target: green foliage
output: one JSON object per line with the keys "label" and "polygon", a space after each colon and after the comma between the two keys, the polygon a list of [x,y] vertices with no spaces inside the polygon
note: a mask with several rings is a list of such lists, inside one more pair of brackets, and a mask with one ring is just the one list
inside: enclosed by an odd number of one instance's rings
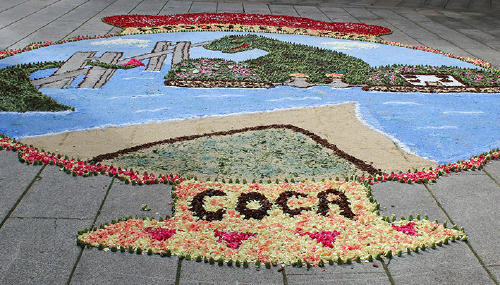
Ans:
{"label": "green foliage", "polygon": [[465,68],[442,66],[439,67],[426,65],[409,66],[400,64],[398,65],[390,65],[373,68],[367,73],[362,76],[354,77],[345,77],[344,79],[347,83],[354,84],[381,85],[388,85],[399,86],[408,85],[408,82],[402,78],[401,74],[436,74],[452,75],[459,80],[469,86],[485,86],[489,87],[494,86],[500,86],[500,70],[496,69],[487,69]]}
{"label": "green foliage", "polygon": [[200,58],[194,59],[186,59],[172,67],[165,77],[168,80],[215,80],[230,81],[234,80],[249,81],[262,81],[254,71],[246,65],[237,63],[233,61],[222,59]]}
{"label": "green foliage", "polygon": [[[325,148],[306,136],[286,129],[269,129],[215,137],[204,137],[198,139],[157,146],[134,153],[127,154],[105,162],[107,164],[115,164],[127,169],[131,167],[140,171],[163,172],[168,169],[185,177],[197,175],[235,177],[246,177],[256,179],[268,177],[281,180],[285,177],[317,177],[332,174],[346,176],[364,174],[350,162],[338,156],[331,150]],[[315,166],[304,169],[303,165],[311,165]]]}
{"label": "green foliage", "polygon": [[92,66],[97,66],[109,69],[129,69],[137,67],[136,65],[122,65],[107,63],[105,63],[97,61],[91,61],[87,63]]}
{"label": "green foliage", "polygon": [[[227,53],[234,53],[252,49],[260,49],[269,53],[256,59],[247,60],[242,62],[256,72],[263,81],[270,82],[284,82],[289,79],[291,73],[302,73],[307,74],[311,83],[326,83],[330,81],[326,74],[333,73],[343,73],[346,77],[355,78],[370,71],[370,66],[360,59],[339,52],[317,48],[305,45],[290,43],[264,37],[253,35],[245,35],[241,36],[227,36],[203,46],[207,49],[221,51]],[[243,49],[243,45],[247,45]]]}
{"label": "green foliage", "polygon": [[31,73],[42,70],[60,67],[64,62],[43,62],[12,66],[0,69],[0,111],[17,112],[40,111],[62,111],[70,109],[72,107],[60,104],[51,98],[41,93],[31,82],[29,76]]}

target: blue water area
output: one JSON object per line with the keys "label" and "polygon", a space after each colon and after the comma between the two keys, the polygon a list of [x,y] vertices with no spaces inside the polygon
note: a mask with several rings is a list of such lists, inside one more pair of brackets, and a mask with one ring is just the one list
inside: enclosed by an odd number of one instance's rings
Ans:
{"label": "blue water area", "polygon": [[[171,57],[169,55],[161,72],[146,72],[144,67],[116,71],[112,79],[101,89],[81,89],[76,86],[84,77],[77,78],[69,89],[43,88],[39,90],[61,103],[77,108],[74,112],[40,112],[24,113],[0,112],[0,133],[19,138],[68,131],[212,116],[269,111],[283,109],[343,104],[347,102],[357,102],[361,118],[371,127],[386,134],[402,146],[421,156],[443,163],[464,159],[500,145],[500,94],[437,94],[366,92],[358,88],[338,89],[322,86],[305,89],[282,86],[272,89],[205,89],[168,87],[164,85],[164,77],[170,68]],[[0,67],[14,64],[52,60],[65,60],[78,51],[97,51],[99,55],[106,51],[121,51],[128,57],[150,52],[156,42],[161,40],[198,42],[216,39],[231,33],[194,33],[182,33],[126,36],[120,38],[130,40],[142,40],[136,43],[129,41],[124,44],[116,41],[106,45],[91,44],[112,39],[90,40],[63,44],[40,49],[10,57],[0,61]],[[398,47],[380,45],[368,48],[361,45],[349,45],[341,51],[361,58],[372,65],[382,65],[398,63],[413,64],[453,65],[467,67],[472,65],[440,55]],[[238,61],[263,56],[265,52],[257,49],[229,55],[200,48],[192,48],[191,57],[218,57]],[[323,47],[342,47],[342,44],[323,44],[337,40],[306,36],[272,35],[265,36]],[[53,73],[55,69],[32,73],[32,79],[45,77]]]}

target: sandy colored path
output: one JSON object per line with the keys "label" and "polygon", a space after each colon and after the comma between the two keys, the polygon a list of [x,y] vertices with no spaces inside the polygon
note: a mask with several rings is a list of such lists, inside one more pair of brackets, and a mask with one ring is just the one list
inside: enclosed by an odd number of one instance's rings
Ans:
{"label": "sandy colored path", "polygon": [[128,147],[175,137],[219,131],[224,131],[262,125],[277,124],[291,124],[308,130],[326,139],[342,150],[386,172],[402,170],[413,168],[434,167],[435,163],[417,156],[405,152],[384,135],[370,129],[356,118],[354,102],[341,105],[285,110],[261,113],[185,120],[100,129],[95,130],[70,132],[54,135],[29,138],[24,139],[23,143],[32,144],[48,151],[55,152],[86,160],[98,155],[117,151]]}

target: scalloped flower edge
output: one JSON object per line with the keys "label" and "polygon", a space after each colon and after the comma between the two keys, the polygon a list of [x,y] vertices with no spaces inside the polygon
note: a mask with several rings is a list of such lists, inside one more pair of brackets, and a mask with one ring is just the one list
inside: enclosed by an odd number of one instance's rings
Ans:
{"label": "scalloped flower edge", "polygon": [[[413,252],[424,251],[428,248],[436,248],[457,240],[468,240],[463,228],[459,229],[457,225],[448,228],[447,223],[431,222],[426,214],[422,219],[420,215],[404,217],[399,220],[380,215],[380,206],[373,197],[370,187],[356,182],[327,182],[292,184],[285,183],[273,184],[232,185],[215,182],[186,181],[171,191],[175,201],[175,216],[164,219],[123,217],[111,222],[78,231],[77,244],[82,247],[94,247],[106,251],[169,256],[174,255],[180,258],[213,264],[247,267],[249,263],[264,264],[268,268],[274,265],[319,266],[357,262],[369,262]],[[332,202],[327,199],[325,193],[340,195],[349,200],[348,204],[336,203],[341,209],[324,213],[319,209]],[[308,207],[289,209],[287,199],[281,199],[285,193],[292,193],[301,197]],[[205,195],[229,198],[220,204],[205,201],[205,206],[194,203],[195,199],[202,202]],[[248,210],[246,202],[257,199],[257,194],[262,205],[269,204],[257,210]],[[214,212],[221,206],[223,216],[207,216],[201,209]],[[251,211],[265,214],[255,216]],[[347,214],[345,206],[349,210],[352,215]],[[318,220],[322,226],[317,227]]]}
{"label": "scalloped flower edge", "polygon": [[[342,36],[328,35],[323,35],[317,32],[340,32],[336,29],[327,30],[324,25],[306,25],[301,33],[291,28],[294,32],[289,34],[309,34],[314,31],[314,35],[319,36],[343,39],[351,39],[352,36],[361,35],[366,35],[370,37],[363,38],[355,38],[355,40],[360,40],[395,46],[430,52],[461,60],[485,68],[492,68],[490,63],[480,59],[471,57],[465,57],[459,56],[426,46],[416,46],[393,41],[389,41],[376,38],[376,35],[359,33],[347,32]],[[52,42],[35,42],[21,49],[7,50],[0,51],[0,59],[15,55],[19,53],[57,44],[82,40],[96,39],[113,37],[123,35],[123,30],[122,33],[114,34],[91,36],[79,36],[69,39]],[[171,25],[176,25],[181,26],[188,23],[179,23],[178,18],[188,16],[219,15],[211,13],[200,13],[196,14],[184,14],[172,15]],[[242,31],[226,27],[218,28],[213,24],[205,24],[202,26],[210,25],[214,25],[211,31]],[[240,15],[252,15],[261,17],[262,19],[276,17],[276,15],[242,14]],[[280,16],[284,18],[290,17],[296,20],[302,20],[315,21],[311,19],[287,16]],[[274,23],[274,26],[271,25],[272,21],[266,21],[266,27],[281,27]],[[114,24],[110,22],[105,20],[114,17],[122,17],[122,15],[118,15],[103,18],[103,21]],[[185,32],[198,31],[200,30],[175,30],[174,32]],[[235,13],[221,13],[227,16],[238,15]],[[281,31],[276,31],[276,33],[290,33],[285,30]],[[138,32],[136,33],[126,33],[129,34],[147,34],[144,32]],[[146,15],[129,15],[132,16],[153,17]],[[355,23],[344,23],[338,22],[337,24],[357,24]],[[389,32],[378,34],[379,35],[388,34]],[[165,20],[162,24],[168,24]],[[333,24],[317,21],[326,24]],[[216,23],[225,23],[220,21]],[[155,32],[146,32],[150,34]]]}
{"label": "scalloped flower edge", "polygon": [[[70,159],[68,156],[54,153],[50,153],[22,143],[8,137],[4,137],[0,139],[0,151],[4,150],[18,152],[18,158],[20,162],[30,165],[54,165],[58,166],[67,173],[76,176],[81,176],[85,177],[99,174],[111,176],[123,181],[127,184],[137,185],[150,184],[177,184],[186,180],[178,175],[159,175],[144,173],[139,173],[132,170],[128,170],[114,167],[111,165],[91,164],[81,160]],[[439,177],[447,174],[482,169],[487,162],[491,160],[498,160],[500,157],[500,149],[496,148],[487,152],[474,156],[468,160],[465,160],[454,163],[440,165],[435,168],[426,169],[419,171],[416,170],[412,171],[371,176],[349,177],[345,178],[346,181],[353,180],[370,185],[381,182],[394,181],[411,184],[414,183],[435,183]],[[238,178],[235,183],[240,183]],[[266,182],[271,184],[271,179]],[[229,183],[232,183],[232,179],[229,179]]]}

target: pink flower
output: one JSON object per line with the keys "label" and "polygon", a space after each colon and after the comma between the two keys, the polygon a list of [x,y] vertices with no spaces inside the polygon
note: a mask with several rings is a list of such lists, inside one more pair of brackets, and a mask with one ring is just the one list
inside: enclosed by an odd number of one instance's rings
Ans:
{"label": "pink flower", "polygon": [[126,66],[130,65],[137,66],[145,66],[145,64],[138,60],[134,58],[131,59],[126,63],[122,65]]}
{"label": "pink flower", "polygon": [[157,228],[146,228],[144,231],[152,235],[152,238],[156,240],[162,241],[168,239],[173,236],[176,232],[176,230],[175,229]]}
{"label": "pink flower", "polygon": [[251,233],[245,232],[246,233],[236,232],[226,232],[220,231],[216,229],[214,232],[215,237],[219,237],[218,242],[226,242],[226,244],[229,248],[236,249],[240,246],[242,242],[248,239],[248,238],[256,236],[256,234],[255,233]]}
{"label": "pink flower", "polygon": [[322,244],[323,246],[332,248],[336,238],[340,233],[339,231],[323,231],[314,233],[308,232],[299,232],[297,233],[301,236],[307,235],[311,238]]}
{"label": "pink flower", "polygon": [[409,222],[407,225],[403,226],[398,226],[392,225],[392,227],[396,230],[404,233],[405,234],[412,236],[418,235],[418,233],[414,227],[415,223],[413,222]]}

